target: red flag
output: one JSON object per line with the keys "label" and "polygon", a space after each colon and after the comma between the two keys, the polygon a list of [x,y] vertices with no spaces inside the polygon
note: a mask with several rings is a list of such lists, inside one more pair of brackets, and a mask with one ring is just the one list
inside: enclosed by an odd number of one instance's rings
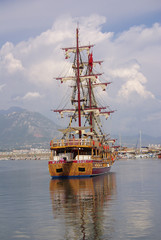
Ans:
{"label": "red flag", "polygon": [[88,58],[88,62],[90,70],[91,71],[92,71],[93,65],[93,57],[92,53],[90,53]]}

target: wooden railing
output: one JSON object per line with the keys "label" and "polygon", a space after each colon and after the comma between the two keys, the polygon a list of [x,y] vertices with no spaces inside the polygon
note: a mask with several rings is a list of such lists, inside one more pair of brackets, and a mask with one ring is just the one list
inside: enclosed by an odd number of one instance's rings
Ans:
{"label": "wooden railing", "polygon": [[50,147],[54,147],[69,146],[93,146],[93,140],[85,139],[64,139],[55,141],[52,140],[50,144],[52,146]]}
{"label": "wooden railing", "polygon": [[97,151],[104,152],[111,152],[111,153],[115,151],[114,147],[109,147],[109,145],[104,145],[103,143],[103,145],[98,141],[87,139],[82,138],[78,139],[72,138],[74,139],[63,139],[55,141],[51,140],[50,144],[51,148],[62,147],[69,147],[67,146],[72,147],[93,147],[97,149],[99,150]]}

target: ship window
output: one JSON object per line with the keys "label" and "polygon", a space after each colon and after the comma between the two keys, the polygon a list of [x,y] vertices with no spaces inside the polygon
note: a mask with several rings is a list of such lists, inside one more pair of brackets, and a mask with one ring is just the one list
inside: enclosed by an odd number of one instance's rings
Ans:
{"label": "ship window", "polygon": [[82,168],[80,167],[78,168],[80,172],[84,172],[85,170],[85,168]]}
{"label": "ship window", "polygon": [[56,172],[63,172],[63,169],[61,168],[57,169],[56,168]]}

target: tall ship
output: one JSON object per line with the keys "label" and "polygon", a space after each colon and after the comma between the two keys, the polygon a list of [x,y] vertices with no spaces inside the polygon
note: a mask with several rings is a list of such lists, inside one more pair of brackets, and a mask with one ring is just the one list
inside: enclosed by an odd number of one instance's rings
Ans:
{"label": "tall ship", "polygon": [[111,111],[108,106],[103,106],[98,100],[95,93],[101,90],[105,92],[107,85],[111,83],[107,81],[101,81],[101,73],[97,71],[97,66],[101,65],[103,61],[93,61],[93,49],[94,45],[81,46],[79,40],[79,30],[77,27],[76,32],[76,46],[72,47],[62,48],[65,53],[65,58],[67,59],[73,56],[72,67],[72,73],[71,75],[55,78],[62,83],[69,81],[70,83],[71,92],[70,107],[65,107],[53,110],[53,112],[59,113],[62,118],[64,117],[69,118],[68,124],[65,129],[58,129],[61,133],[61,138],[51,140],[50,145],[51,154],[48,163],[49,173],[52,178],[83,177],[89,177],[104,174],[110,171],[110,169],[116,159],[117,153],[117,148],[115,145],[115,139],[111,139],[109,135],[103,132],[103,128],[101,122],[101,118],[103,115],[106,119],[115,111]]}

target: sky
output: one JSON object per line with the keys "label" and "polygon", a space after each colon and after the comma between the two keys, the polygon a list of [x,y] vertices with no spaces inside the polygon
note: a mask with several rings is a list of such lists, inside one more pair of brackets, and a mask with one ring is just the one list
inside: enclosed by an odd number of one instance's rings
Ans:
{"label": "sky", "polygon": [[116,110],[105,123],[104,119],[103,122],[106,130],[117,135],[137,135],[140,131],[145,134],[157,137],[161,136],[161,85],[160,81],[161,71],[161,0],[137,0],[133,1],[125,0],[83,0],[79,1],[75,0],[61,0],[57,1],[49,0],[0,0],[0,109],[7,109],[13,106],[21,107],[31,111],[37,111],[56,122],[60,124],[60,118],[50,110],[56,108],[66,90],[66,84],[62,85],[53,78],[60,76],[63,67],[67,67],[65,60],[64,54],[61,48],[66,47],[70,47],[75,45],[75,30],[79,23],[80,41],[81,45],[88,44],[95,44],[93,51],[94,60],[103,60],[102,71],[105,75],[106,80],[113,82],[108,87],[107,92],[100,93],[112,110]]}

